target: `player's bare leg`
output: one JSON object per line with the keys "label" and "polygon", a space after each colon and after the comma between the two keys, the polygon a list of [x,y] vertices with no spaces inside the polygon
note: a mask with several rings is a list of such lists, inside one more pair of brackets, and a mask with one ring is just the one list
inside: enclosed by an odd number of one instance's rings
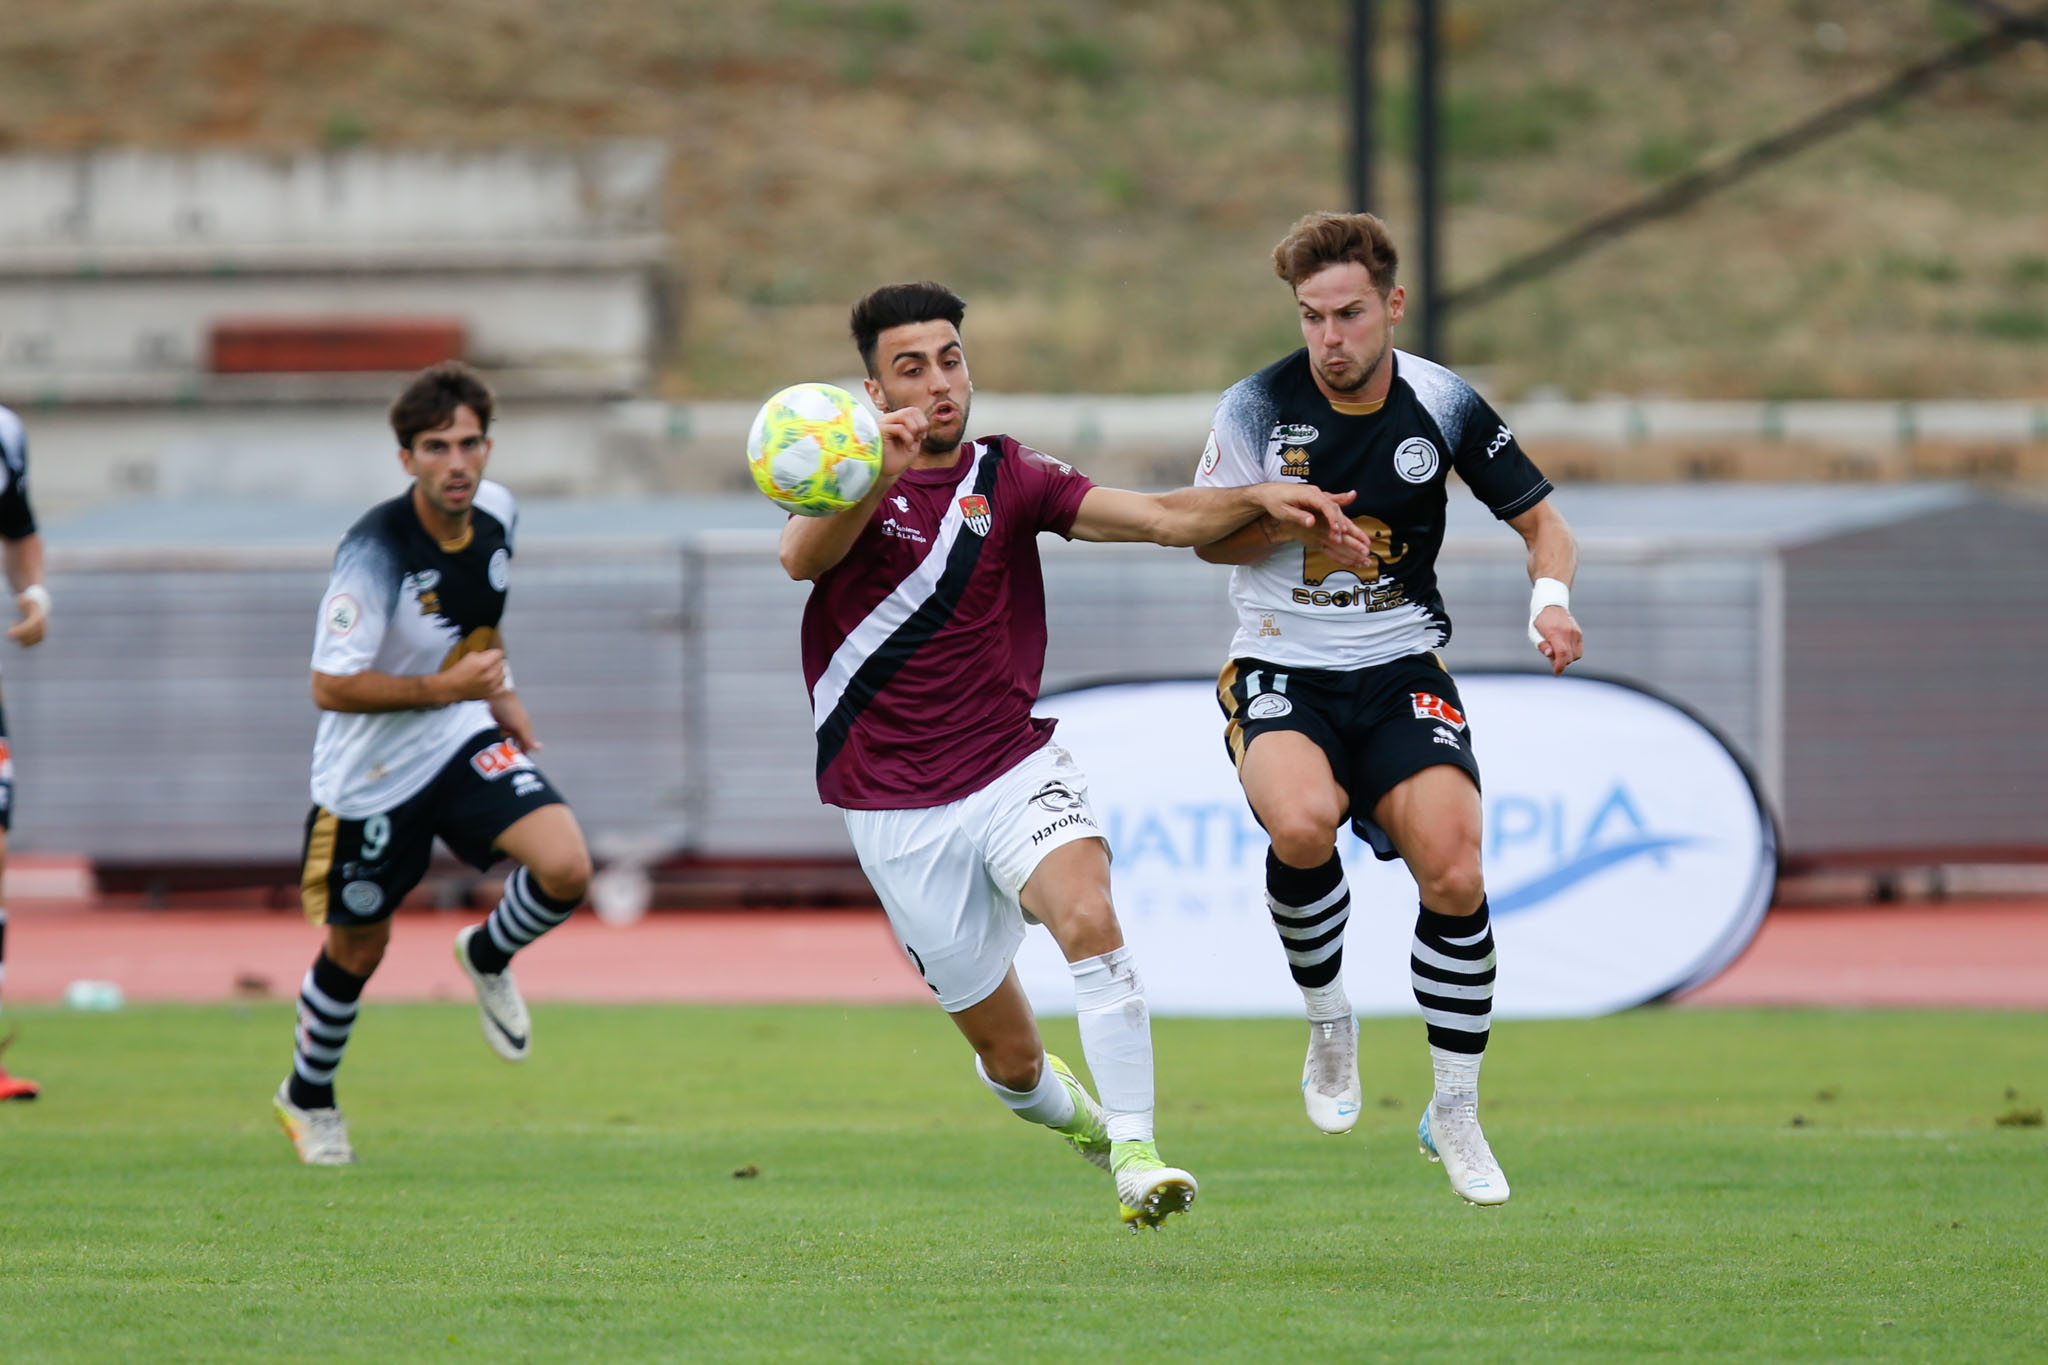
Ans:
{"label": "player's bare leg", "polygon": [[1302,993],[1311,1030],[1300,1085],[1309,1121],[1331,1136],[1348,1132],[1356,1125],[1363,1103],[1357,1053],[1357,1026],[1342,980],[1342,951],[1350,897],[1336,849],[1336,837],[1348,812],[1349,799],[1319,744],[1299,731],[1274,730],[1257,735],[1248,745],[1239,775],[1248,800],[1272,841],[1266,869],[1268,905],[1295,981]]}
{"label": "player's bare leg", "polygon": [[[0,1101],[35,1099],[40,1093],[40,1086],[35,1082],[11,1075],[0,1065]],[[5,944],[7,921],[5,909],[0,907],[0,978],[4,978]],[[4,885],[4,876],[6,845],[6,831],[0,828],[0,885]],[[0,1031],[0,1060],[4,1060],[4,1053],[13,1041],[13,1031]]]}
{"label": "player's bare leg", "polygon": [[1049,1127],[1065,1139],[1078,1154],[1106,1172],[1110,1167],[1111,1150],[1101,1106],[1060,1058],[1045,1052],[1034,1015],[1013,968],[989,997],[950,1016],[975,1052],[977,1073],[993,1093],[1020,1118]]}
{"label": "player's bare leg", "polygon": [[456,959],[476,989],[482,1033],[494,1052],[509,1063],[523,1060],[531,1049],[531,1018],[509,966],[513,955],[568,919],[585,894],[593,870],[579,823],[566,803],[542,806],[520,817],[497,837],[495,846],[518,864],[506,881],[501,901],[483,924],[461,929],[453,943]]}
{"label": "player's bare leg", "polygon": [[1111,901],[1109,856],[1102,840],[1088,837],[1062,845],[1041,859],[1019,896],[1023,910],[1046,926],[1066,957],[1075,979],[1078,1025],[1084,1051],[1102,1099],[1105,1128],[1124,1222],[1134,1230],[1157,1226],[1167,1217],[1190,1207],[1198,1188],[1192,1175],[1161,1162],[1153,1140],[1154,1072],[1149,1010]]}
{"label": "player's bare leg", "polygon": [[1481,807],[1477,788],[1464,770],[1446,764],[1426,768],[1400,783],[1379,802],[1373,817],[1390,835],[1419,887],[1421,901],[1411,959],[1412,983],[1426,1022],[1435,1078],[1434,1093],[1417,1130],[1423,1154],[1442,1162],[1455,1192],[1472,1203],[1492,1206],[1508,1201],[1509,1186],[1480,1127],[1476,1114],[1478,1077],[1489,1035],[1496,957],[1480,871]]}

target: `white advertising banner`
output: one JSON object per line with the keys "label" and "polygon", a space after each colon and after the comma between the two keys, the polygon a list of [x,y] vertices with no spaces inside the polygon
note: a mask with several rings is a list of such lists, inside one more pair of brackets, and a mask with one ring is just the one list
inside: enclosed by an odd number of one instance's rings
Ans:
{"label": "white advertising banner", "polygon": [[[1768,905],[1777,865],[1774,828],[1753,782],[1722,739],[1681,707],[1630,686],[1591,677],[1473,672],[1457,678],[1483,777],[1483,865],[1499,956],[1495,1012],[1502,1017],[1588,1016],[1633,1006],[1711,977],[1746,947]],[[1223,722],[1212,681],[1105,684],[1045,697],[1037,711],[1061,720],[1056,736],[1089,775],[1091,800],[1111,839],[1115,904],[1155,1013],[1162,1015],[1298,1015],[1302,1007],[1263,900],[1265,835],[1245,804],[1222,740]],[[1346,989],[1360,1015],[1416,1013],[1407,966],[1418,892],[1401,862],[1380,862],[1347,827],[1339,841],[1353,900],[1344,956]],[[1073,1012],[1072,978],[1049,934],[1031,932],[1016,965],[1034,1007],[1047,1014]]]}

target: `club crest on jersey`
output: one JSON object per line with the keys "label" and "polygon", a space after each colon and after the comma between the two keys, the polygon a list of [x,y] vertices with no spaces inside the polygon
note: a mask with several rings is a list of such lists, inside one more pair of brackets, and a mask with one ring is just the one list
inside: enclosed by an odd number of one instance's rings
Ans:
{"label": "club crest on jersey", "polygon": [[510,551],[505,547],[501,546],[494,551],[487,565],[487,575],[489,583],[494,590],[504,592],[509,581],[509,565]]}
{"label": "club crest on jersey", "polygon": [[1427,692],[1416,692],[1411,694],[1414,715],[1418,718],[1440,721],[1459,731],[1465,730],[1466,719],[1457,708],[1435,695]]}
{"label": "club crest on jersey", "polygon": [[473,755],[470,760],[473,767],[484,779],[493,780],[516,770],[533,768],[532,760],[512,741],[508,739],[489,746]]}
{"label": "club crest on jersey", "polygon": [[1440,468],[1440,456],[1432,442],[1422,437],[1412,437],[1400,443],[1395,452],[1393,462],[1396,473],[1405,481],[1415,484],[1428,483]]}
{"label": "club crest on jersey", "polygon": [[975,534],[985,537],[991,528],[992,518],[989,504],[984,496],[977,494],[970,494],[959,499],[959,506],[967,525]]}

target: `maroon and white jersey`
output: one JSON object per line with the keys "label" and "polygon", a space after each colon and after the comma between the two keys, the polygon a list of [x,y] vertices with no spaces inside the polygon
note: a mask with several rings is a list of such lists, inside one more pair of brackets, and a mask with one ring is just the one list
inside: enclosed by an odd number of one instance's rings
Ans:
{"label": "maroon and white jersey", "polygon": [[812,700],[820,797],[828,804],[850,809],[913,809],[946,804],[980,789],[1046,742],[1055,722],[1031,716],[1041,680],[1047,635],[1037,533],[1068,534],[1091,481],[1066,465],[1003,435],[962,443],[960,461],[948,469],[909,469],[893,486],[846,557],[815,581],[801,625],[803,668]]}

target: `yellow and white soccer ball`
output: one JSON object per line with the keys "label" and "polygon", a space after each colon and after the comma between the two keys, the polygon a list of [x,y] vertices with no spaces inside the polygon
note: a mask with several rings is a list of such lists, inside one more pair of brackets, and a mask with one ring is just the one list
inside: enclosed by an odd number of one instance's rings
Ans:
{"label": "yellow and white soccer ball", "polygon": [[871,489],[881,470],[881,437],[876,417],[846,390],[824,383],[802,383],[781,390],[765,403],[754,420],[747,442],[747,460],[756,484],[766,496],[785,509],[806,516],[824,516],[857,504]]}

